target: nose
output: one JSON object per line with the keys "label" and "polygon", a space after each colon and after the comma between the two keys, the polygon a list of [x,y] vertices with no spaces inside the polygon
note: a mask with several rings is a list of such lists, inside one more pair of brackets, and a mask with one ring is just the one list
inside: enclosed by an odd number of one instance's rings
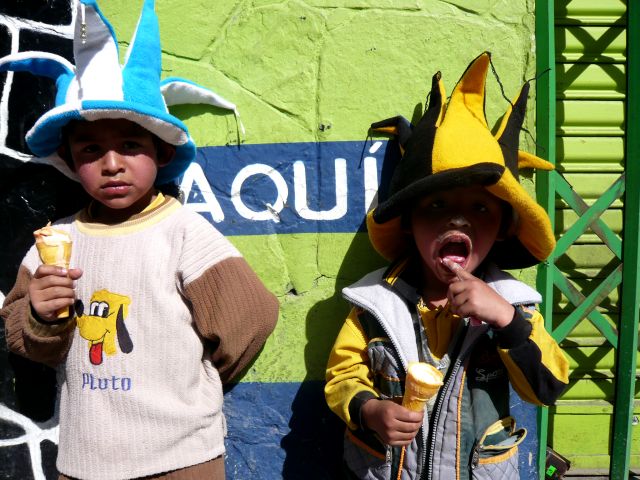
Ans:
{"label": "nose", "polygon": [[449,220],[449,225],[456,228],[462,228],[460,227],[470,226],[470,222],[466,219],[464,215],[460,214],[454,214]]}
{"label": "nose", "polygon": [[124,170],[124,165],[120,156],[116,151],[112,150],[108,150],[104,155],[102,159],[102,168],[104,173],[109,174],[114,174],[120,172]]}

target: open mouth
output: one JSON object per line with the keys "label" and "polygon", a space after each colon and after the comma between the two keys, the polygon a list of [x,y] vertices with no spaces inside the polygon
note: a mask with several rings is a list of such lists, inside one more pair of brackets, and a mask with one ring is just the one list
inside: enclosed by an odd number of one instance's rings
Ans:
{"label": "open mouth", "polygon": [[458,264],[464,269],[471,251],[471,240],[467,235],[459,233],[450,233],[439,239],[438,259],[441,263],[445,259],[447,259]]}

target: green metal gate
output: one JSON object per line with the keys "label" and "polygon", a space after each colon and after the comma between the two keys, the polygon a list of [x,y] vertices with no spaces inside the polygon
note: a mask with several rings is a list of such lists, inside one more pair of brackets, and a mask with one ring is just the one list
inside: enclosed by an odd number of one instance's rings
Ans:
{"label": "green metal gate", "polygon": [[541,479],[544,471],[545,448],[547,444],[572,461],[571,475],[608,476],[613,479],[627,479],[631,473],[640,473],[640,410],[637,351],[638,347],[640,189],[640,2],[616,0],[536,0],[537,72],[551,69],[537,81],[537,140],[540,148],[538,154],[556,165],[556,171],[539,173],[536,184],[538,199],[546,208],[556,229],[558,244],[550,259],[539,268],[537,284],[545,299],[542,309],[548,329],[563,348],[571,363],[570,386],[555,407],[540,409],[539,420],[540,445],[539,460]]}

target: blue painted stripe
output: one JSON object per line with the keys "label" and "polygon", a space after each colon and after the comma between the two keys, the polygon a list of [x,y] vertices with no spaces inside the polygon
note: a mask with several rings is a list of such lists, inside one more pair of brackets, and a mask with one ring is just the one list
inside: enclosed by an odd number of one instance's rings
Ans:
{"label": "blue painted stripe", "polygon": [[[187,203],[206,217],[225,235],[258,235],[280,233],[342,232],[350,233],[364,230],[364,221],[368,204],[382,179],[380,194],[384,193],[389,176],[387,171],[397,159],[397,147],[394,142],[352,142],[290,143],[198,148],[196,163],[185,176],[181,186],[187,195]],[[219,209],[224,218],[215,218],[211,206]],[[264,219],[252,219],[247,213],[254,212]]]}
{"label": "blue painted stripe", "polygon": [[[324,381],[308,381],[301,383],[241,383],[227,387],[224,398],[228,432],[226,440],[227,456],[226,460],[227,478],[232,479],[332,479],[340,478],[344,424],[328,408],[323,395]],[[527,437],[520,447],[519,459],[522,480],[537,479],[537,467],[529,465],[529,457],[535,462],[537,447],[536,412],[535,406],[525,403],[512,390],[511,409],[519,427],[525,427],[528,431]]]}

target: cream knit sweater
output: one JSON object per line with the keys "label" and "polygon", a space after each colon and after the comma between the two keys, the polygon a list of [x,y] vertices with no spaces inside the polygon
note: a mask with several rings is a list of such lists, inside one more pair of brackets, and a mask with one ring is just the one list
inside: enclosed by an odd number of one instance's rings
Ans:
{"label": "cream knit sweater", "polygon": [[83,276],[77,281],[76,296],[83,304],[72,321],[58,326],[43,325],[31,316],[26,288],[32,275],[40,263],[35,247],[26,254],[15,286],[6,299],[2,315],[5,319],[8,344],[12,350],[43,363],[59,363],[60,413],[60,435],[58,469],[68,476],[81,479],[109,480],[134,478],[182,468],[207,461],[224,453],[225,420],[222,411],[222,381],[231,378],[252,360],[274,327],[277,316],[277,300],[264,287],[236,249],[201,216],[182,207],[175,199],[167,197],[160,206],[115,226],[92,223],[85,211],[56,223],[56,227],[68,231],[74,241],[71,266],[83,269]]}

